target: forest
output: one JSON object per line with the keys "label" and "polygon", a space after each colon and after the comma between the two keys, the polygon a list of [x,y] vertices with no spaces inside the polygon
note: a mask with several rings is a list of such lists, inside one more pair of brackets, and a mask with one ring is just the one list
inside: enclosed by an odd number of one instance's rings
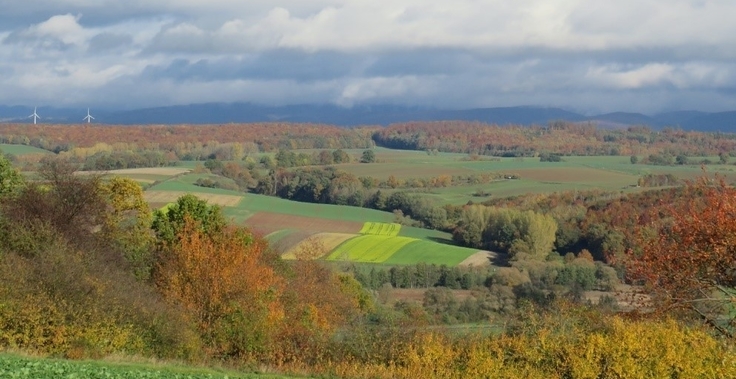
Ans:
{"label": "forest", "polygon": [[[7,350],[67,359],[103,359],[110,356],[144,357],[199,366],[223,365],[234,370],[301,376],[352,378],[441,378],[736,377],[735,325],[736,268],[736,190],[732,184],[730,157],[736,153],[736,135],[638,127],[608,130],[586,124],[554,123],[537,127],[506,127],[466,122],[434,122],[348,129],[308,124],[268,124],[189,126],[0,125],[0,143],[45,149],[0,156],[0,346]],[[442,255],[444,251],[492,252],[493,260],[480,265],[439,264],[403,257],[400,264],[331,260],[329,239],[371,234],[357,229],[347,234],[351,222],[340,215],[369,210],[375,222],[395,222],[395,238],[412,238]],[[525,183],[551,168],[589,170],[589,166],[567,166],[575,156],[616,156],[616,166],[631,170],[626,187],[523,191]],[[473,201],[449,204],[436,196],[441,189],[472,192]],[[257,221],[280,214],[296,223],[268,229]],[[337,211],[339,216],[297,214],[303,204]],[[236,197],[236,205],[220,205],[204,200],[203,195]],[[499,185],[520,186],[513,196],[496,196]],[[158,171],[129,171],[142,168],[176,168],[166,177]],[[170,193],[170,201],[150,201],[153,193]],[[279,249],[298,236],[297,248]],[[300,233],[293,231],[301,217],[306,220]],[[425,159],[433,171],[419,169]],[[390,167],[408,167],[401,174]]]}

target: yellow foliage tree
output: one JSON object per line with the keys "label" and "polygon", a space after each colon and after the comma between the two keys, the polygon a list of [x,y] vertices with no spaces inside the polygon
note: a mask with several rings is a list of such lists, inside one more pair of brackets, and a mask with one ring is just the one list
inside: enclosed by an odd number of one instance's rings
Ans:
{"label": "yellow foliage tree", "polygon": [[133,266],[136,277],[142,280],[148,279],[152,266],[152,251],[154,240],[154,236],[150,228],[152,217],[149,207],[143,196],[143,191],[140,185],[131,179],[116,176],[108,181],[101,183],[102,191],[104,195],[108,200],[110,208],[103,222],[102,231],[112,240],[118,243],[126,258]]}

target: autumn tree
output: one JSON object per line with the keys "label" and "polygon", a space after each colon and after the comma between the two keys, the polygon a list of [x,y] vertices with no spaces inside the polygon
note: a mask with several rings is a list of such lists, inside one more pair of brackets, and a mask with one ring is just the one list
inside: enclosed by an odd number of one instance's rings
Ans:
{"label": "autumn tree", "polygon": [[284,315],[284,311],[279,300],[283,285],[283,280],[266,261],[267,242],[255,237],[246,230],[229,226],[214,234],[208,233],[190,214],[185,214],[177,230],[173,243],[165,247],[157,262],[154,273],[155,285],[169,301],[186,309],[198,326],[204,340],[214,356],[238,358],[252,358],[264,353],[271,346],[273,334]]}
{"label": "autumn tree", "polygon": [[641,226],[643,231],[639,236],[640,249],[631,249],[628,255],[627,274],[631,280],[642,281],[651,293],[658,309],[681,311],[698,317],[725,334],[733,335],[736,306],[736,227],[736,189],[726,184],[723,178],[713,180],[703,177],[687,185],[682,196],[683,200],[662,210],[666,217],[664,221]]}

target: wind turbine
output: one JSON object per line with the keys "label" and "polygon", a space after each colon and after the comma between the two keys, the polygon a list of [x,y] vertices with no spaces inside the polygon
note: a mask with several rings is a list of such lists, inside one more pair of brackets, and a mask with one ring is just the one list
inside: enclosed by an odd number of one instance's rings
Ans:
{"label": "wind turbine", "polygon": [[36,112],[37,107],[34,107],[34,111],[32,115],[28,116],[28,118],[33,118],[33,123],[35,124],[37,123],[37,119],[41,117]]}
{"label": "wind turbine", "polygon": [[96,119],[90,115],[90,111],[88,107],[88,109],[87,116],[84,118],[82,119],[87,121],[87,123],[90,123],[92,119]]}

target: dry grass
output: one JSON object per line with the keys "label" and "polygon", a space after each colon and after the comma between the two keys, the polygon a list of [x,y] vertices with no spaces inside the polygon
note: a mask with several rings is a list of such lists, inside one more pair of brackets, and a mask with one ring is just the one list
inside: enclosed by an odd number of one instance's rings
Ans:
{"label": "dry grass", "polygon": [[345,241],[356,236],[355,234],[339,233],[320,233],[303,240],[288,250],[282,257],[285,259],[296,259],[299,252],[304,249],[309,248],[315,241],[323,249],[322,256],[326,255],[332,251]]}
{"label": "dry grass", "polygon": [[173,191],[146,191],[144,194],[144,199],[149,203],[168,203],[176,201],[180,197],[186,194],[191,194],[211,204],[230,207],[235,206],[242,200],[241,196],[204,193],[195,192]]}
{"label": "dry grass", "polygon": [[487,251],[478,251],[478,252],[470,256],[458,264],[458,266],[465,267],[473,266],[476,267],[482,267],[491,265],[492,261],[498,256],[495,252]]}

